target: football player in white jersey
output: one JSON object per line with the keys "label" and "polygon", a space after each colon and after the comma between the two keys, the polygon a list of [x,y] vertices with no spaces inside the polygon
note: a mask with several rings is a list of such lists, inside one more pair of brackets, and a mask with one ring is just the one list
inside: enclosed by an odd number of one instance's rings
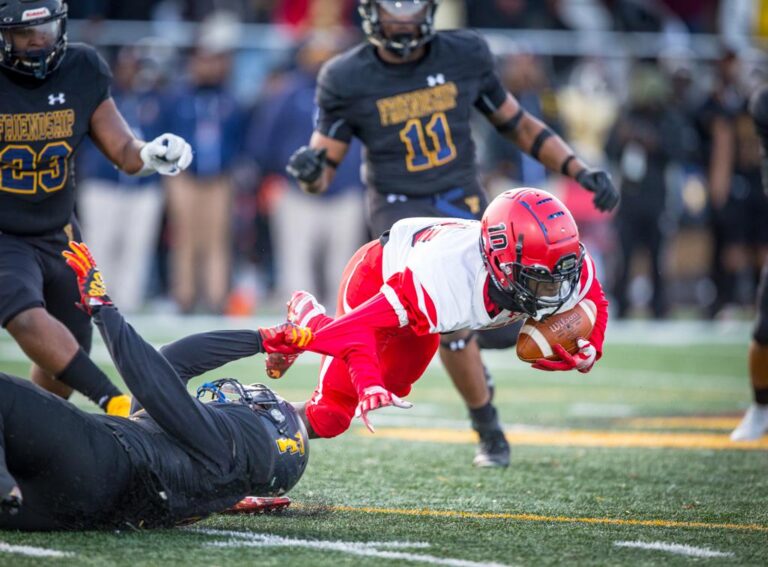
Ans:
{"label": "football player in white jersey", "polygon": [[366,413],[384,406],[411,407],[403,399],[425,370],[438,348],[440,334],[465,329],[479,330],[506,325],[525,317],[542,318],[571,308],[587,297],[597,306],[596,322],[590,338],[580,343],[581,350],[573,355],[556,345],[560,360],[539,360],[532,366],[542,370],[577,370],[587,373],[601,356],[608,316],[608,303],[597,278],[594,263],[581,242],[575,221],[565,206],[554,196],[539,189],[523,188],[505,192],[492,201],[480,221],[459,219],[413,218],[397,221],[389,232],[359,249],[346,267],[339,292],[336,318],[331,318],[309,292],[295,292],[289,303],[288,321],[313,330],[314,338],[291,355],[270,354],[272,369],[283,356],[280,376],[303,349],[324,354],[318,387],[302,410],[311,437],[333,437],[345,432],[356,415],[373,431]]}

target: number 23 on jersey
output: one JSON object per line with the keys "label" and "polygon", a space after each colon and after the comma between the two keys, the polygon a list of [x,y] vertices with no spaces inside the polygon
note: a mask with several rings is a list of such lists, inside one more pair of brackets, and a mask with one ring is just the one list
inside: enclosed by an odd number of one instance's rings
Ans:
{"label": "number 23 on jersey", "polygon": [[35,194],[40,189],[48,193],[60,190],[65,186],[68,173],[68,159],[73,149],[65,142],[61,141],[47,144],[38,154],[32,147],[25,145],[8,145],[0,150],[0,191],[28,195]]}
{"label": "number 23 on jersey", "polygon": [[400,132],[400,139],[405,144],[407,152],[406,159],[407,169],[412,172],[420,171],[441,166],[455,159],[457,153],[452,139],[448,120],[444,112],[433,113],[425,126],[420,118],[410,118]]}

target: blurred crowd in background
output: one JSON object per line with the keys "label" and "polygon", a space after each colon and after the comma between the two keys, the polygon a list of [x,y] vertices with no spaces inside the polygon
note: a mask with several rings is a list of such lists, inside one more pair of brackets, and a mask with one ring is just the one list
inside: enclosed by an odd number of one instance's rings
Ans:
{"label": "blurred crowd in background", "polygon": [[[359,147],[352,147],[327,195],[305,196],[283,170],[292,152],[309,141],[313,128],[315,77],[327,59],[362,40],[355,0],[136,0],[127,2],[80,0],[70,3],[71,38],[96,44],[114,68],[113,98],[132,127],[147,140],[167,130],[185,137],[195,149],[191,170],[168,180],[122,176],[93,147],[80,152],[78,167],[79,212],[85,233],[121,309],[245,315],[280,305],[297,287],[312,290],[332,306],[344,263],[369,236],[365,231]],[[761,187],[759,146],[748,112],[749,95],[768,75],[768,0],[444,0],[438,12],[440,27],[485,27],[503,80],[528,111],[547,120],[591,165],[609,168],[624,198],[617,214],[607,216],[594,210],[590,195],[572,181],[551,173],[506,142],[480,118],[474,130],[485,187],[491,195],[521,184],[546,188],[560,195],[573,212],[619,317],[740,317],[751,310],[758,271],[768,251],[768,202]],[[626,56],[613,44],[602,45],[602,53],[540,49],[561,31],[567,42],[592,32],[619,42],[617,32],[653,32],[653,52]],[[144,21],[145,36],[120,46],[104,34],[105,25],[116,20]],[[192,42],[176,41],[174,24],[197,21]],[[254,49],[253,34],[268,31],[276,41]],[[709,50],[700,50],[696,38],[707,38]]]}

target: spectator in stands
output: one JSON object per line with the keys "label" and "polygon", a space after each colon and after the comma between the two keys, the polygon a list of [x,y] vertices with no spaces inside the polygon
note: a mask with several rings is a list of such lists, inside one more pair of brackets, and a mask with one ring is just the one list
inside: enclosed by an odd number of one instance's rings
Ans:
{"label": "spectator in stands", "polygon": [[285,173],[285,166],[294,150],[309,138],[313,132],[314,101],[317,73],[324,62],[343,50],[348,42],[336,34],[316,32],[306,39],[296,52],[296,69],[285,77],[283,88],[269,97],[255,116],[249,132],[248,153],[254,156],[267,180],[263,188],[272,191],[279,185],[279,197],[272,200],[271,230],[276,266],[278,297],[289,297],[293,290],[307,288],[321,290],[327,301],[334,298],[345,263],[364,239],[363,188],[360,178],[361,157],[359,143],[350,152],[350,158],[341,163],[329,191],[318,197],[303,193],[292,178]]}
{"label": "spectator in stands", "polygon": [[214,17],[203,24],[198,43],[189,61],[189,80],[178,87],[172,98],[168,117],[170,124],[189,139],[195,152],[195,166],[167,183],[172,246],[171,283],[174,297],[182,313],[191,313],[202,300],[201,310],[210,313],[222,313],[225,307],[230,285],[231,251],[231,224],[233,188],[231,172],[241,152],[245,113],[230,91],[228,83],[231,67],[233,50],[237,40],[230,19]]}
{"label": "spectator in stands", "polygon": [[[141,309],[144,301],[153,253],[157,240],[164,201],[159,178],[129,176],[116,169],[90,141],[80,155],[78,172],[81,178],[79,203],[84,233],[92,243],[93,250],[103,258],[102,269],[109,280],[114,297],[119,299],[122,311],[131,312]],[[147,44],[120,49],[115,63],[112,95],[119,109],[137,137],[151,140],[165,131],[163,98],[158,88],[160,76],[158,66],[151,56],[151,49]]]}
{"label": "spectator in stands", "polygon": [[768,247],[768,207],[761,189],[759,165],[759,145],[747,108],[749,91],[742,82],[741,63],[736,53],[726,49],[717,65],[717,77],[713,92],[699,112],[700,128],[706,141],[704,160],[709,165],[708,178],[710,197],[711,224],[714,237],[711,272],[716,289],[716,298],[710,309],[709,315],[727,314],[727,308],[752,303],[754,291],[756,251]]}
{"label": "spectator in stands", "polygon": [[629,290],[632,262],[638,249],[645,248],[650,255],[650,277],[653,287],[651,310],[655,318],[664,318],[668,310],[665,286],[666,282],[664,259],[665,241],[672,227],[670,217],[666,214],[667,194],[667,167],[672,160],[682,159],[684,129],[677,114],[668,110],[671,88],[665,77],[651,64],[641,64],[632,70],[629,88],[629,100],[619,117],[608,139],[606,147],[609,158],[615,163],[621,185],[623,203],[615,219],[621,251],[614,291],[618,306],[618,317],[625,317],[630,309]]}

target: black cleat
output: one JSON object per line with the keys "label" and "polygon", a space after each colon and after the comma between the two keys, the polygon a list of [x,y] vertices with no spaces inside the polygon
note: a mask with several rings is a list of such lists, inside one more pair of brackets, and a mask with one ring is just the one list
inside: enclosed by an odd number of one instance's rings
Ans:
{"label": "black cleat", "polygon": [[7,513],[11,515],[14,515],[18,513],[22,505],[23,500],[21,492],[18,486],[14,486],[7,495],[4,496],[0,502],[0,513]]}
{"label": "black cleat", "polygon": [[497,422],[493,422],[492,427],[487,427],[479,428],[475,423],[474,428],[478,433],[480,438],[475,457],[473,461],[474,466],[482,468],[504,467],[508,467],[510,463],[510,446]]}

